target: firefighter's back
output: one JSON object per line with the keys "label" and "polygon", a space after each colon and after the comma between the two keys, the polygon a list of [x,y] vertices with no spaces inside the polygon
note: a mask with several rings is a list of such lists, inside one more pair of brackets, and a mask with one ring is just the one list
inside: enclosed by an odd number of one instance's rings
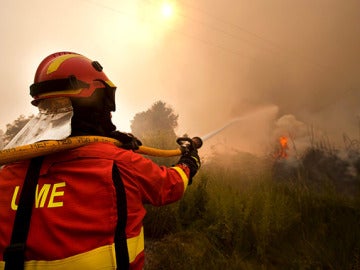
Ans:
{"label": "firefighter's back", "polygon": [[[65,153],[46,157],[42,165],[35,194],[35,201],[33,207],[28,237],[26,244],[26,266],[31,268],[36,266],[36,269],[111,269],[116,267],[114,252],[114,233],[117,221],[117,208],[116,193],[113,182],[112,175],[113,160],[96,157],[81,157]],[[30,161],[24,161],[11,164],[4,167],[0,172],[0,191],[2,195],[0,199],[0,261],[3,261],[4,249],[9,245],[15,217],[26,172]],[[79,150],[73,152],[79,154]]]}

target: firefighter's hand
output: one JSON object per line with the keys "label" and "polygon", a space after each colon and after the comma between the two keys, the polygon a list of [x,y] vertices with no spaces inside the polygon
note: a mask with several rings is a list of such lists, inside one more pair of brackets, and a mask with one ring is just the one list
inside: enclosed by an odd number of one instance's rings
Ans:
{"label": "firefighter's hand", "polygon": [[178,162],[178,164],[183,164],[187,166],[190,170],[189,185],[193,184],[192,183],[192,179],[195,175],[199,169],[201,165],[200,157],[199,157],[197,149],[194,147],[191,148],[187,150],[189,151],[183,152],[183,153]]}
{"label": "firefighter's hand", "polygon": [[132,134],[130,133],[126,133],[117,131],[113,131],[111,134],[111,137],[118,140],[122,143],[121,148],[123,148],[129,150],[137,150],[140,148],[138,147],[142,145],[142,142]]}

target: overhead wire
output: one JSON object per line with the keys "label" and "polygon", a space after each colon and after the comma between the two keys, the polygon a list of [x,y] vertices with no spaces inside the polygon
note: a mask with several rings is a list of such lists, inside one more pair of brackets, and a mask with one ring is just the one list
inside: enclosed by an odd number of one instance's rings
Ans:
{"label": "overhead wire", "polygon": [[[188,15],[178,11],[178,15],[184,18],[205,26],[213,30],[236,39],[241,39],[243,43],[254,44],[259,48],[268,52],[268,53],[282,55],[286,57],[286,62],[291,63],[297,63],[305,65],[312,69],[324,74],[334,73],[335,67],[322,65],[311,60],[295,51],[281,45],[254,32],[248,30],[234,23],[225,20],[215,15],[214,15],[203,9],[188,3],[183,0],[176,0],[184,6],[188,7],[187,9],[196,10],[207,17],[215,21],[215,25],[197,18]],[[251,59],[257,61],[260,59],[247,55],[243,54],[243,51],[230,49],[227,47],[220,46],[211,42],[203,41],[211,45],[235,54],[241,53]],[[338,95],[340,99],[349,92],[349,89],[345,88]],[[225,26],[229,26],[237,31],[230,31],[226,28],[218,27],[219,23]],[[239,33],[244,33],[248,36],[253,38],[253,40],[247,40]],[[151,3],[154,4],[154,0],[143,0]],[[261,44],[257,44],[257,40],[263,43]],[[328,104],[333,103],[333,101],[329,101]]]}
{"label": "overhead wire", "polygon": [[[250,58],[248,59],[256,60],[256,58],[252,56],[245,51],[237,48],[230,48],[229,46],[225,46],[214,42],[195,34],[191,34],[182,30],[168,27],[168,30],[174,33],[176,33],[186,37],[197,41],[207,45],[221,50],[228,53],[240,56]],[[80,1],[91,3],[89,4],[95,5],[101,8],[106,9],[115,13],[124,15],[128,17],[129,19],[133,19],[134,13],[129,12],[129,11],[116,8],[109,6],[101,2],[94,0],[82,0]],[[196,21],[198,20],[188,17],[183,14],[177,14],[184,18],[191,19]],[[148,18],[142,20],[147,21],[150,23],[154,21]],[[154,3],[142,0],[147,4],[155,5]],[[208,25],[205,23],[201,23],[206,26]],[[218,31],[222,31],[219,28]],[[237,38],[235,35],[233,38]],[[201,24],[200,21],[197,22]]]}
{"label": "overhead wire", "polygon": [[[253,46],[266,53],[270,53],[273,57],[278,55],[285,56],[279,59],[289,63],[297,64],[310,67],[310,71],[316,71],[326,75],[333,74],[335,70],[339,76],[340,71],[331,66],[326,65],[322,65],[307,57],[291,49],[248,29],[215,15],[200,7],[182,0],[176,0],[186,7],[187,12],[177,10],[176,15],[182,17],[185,21],[190,21],[207,28],[217,33],[221,33],[222,36],[226,36],[231,38],[238,42],[245,43]],[[226,45],[219,39],[212,40],[207,37],[202,36],[198,34],[190,33],[181,29],[173,27],[167,29],[172,32],[186,37],[190,39],[195,40],[204,44],[233,55],[245,57],[254,61],[259,61],[260,56],[256,57],[252,55],[247,51],[241,48],[236,48],[232,47],[233,43],[226,43]],[[81,0],[102,8],[107,9],[115,13],[124,15],[133,20],[136,18],[134,13],[124,9],[120,9],[101,3],[96,0]],[[343,89],[337,94],[340,98],[349,93],[348,89]],[[204,15],[200,17],[195,17],[190,14],[194,10]],[[151,5],[159,5],[150,0],[138,0]],[[323,106],[328,106],[334,102],[332,98]],[[152,22],[148,17],[145,21]],[[275,70],[278,67],[274,66]],[[346,70],[341,71],[346,73]]]}
{"label": "overhead wire", "polygon": [[[181,2],[183,6],[187,6],[189,10],[190,9],[196,10],[204,15],[208,18],[212,19],[216,21],[215,25],[200,19],[188,15],[181,12],[176,13],[180,16],[184,18],[192,21],[196,23],[201,24],[213,30],[235,39],[240,40],[244,43],[255,46],[261,50],[266,51],[272,54],[280,54],[289,57],[288,62],[292,62],[297,61],[298,63],[302,63],[320,71],[326,73],[329,69],[333,69],[333,67],[325,66],[305,58],[298,53],[283,46],[254,32],[248,30],[234,23],[225,20],[202,9],[197,6],[191,5],[182,0],[178,0],[178,2]],[[233,49],[229,49],[229,47],[220,46],[220,48],[223,48],[234,53],[240,52],[240,50]],[[224,26],[231,27],[237,31],[230,31],[225,28],[219,27],[218,24],[222,24]],[[148,2],[155,5],[154,0],[142,0]],[[241,35],[240,32],[246,34],[250,39],[250,40]],[[255,60],[255,57],[249,57]],[[262,44],[257,43],[260,41]],[[292,61],[290,57],[293,59]]]}
{"label": "overhead wire", "polygon": [[[246,29],[238,25],[220,18],[197,6],[191,5],[182,0],[178,0],[183,6],[187,6],[189,10],[195,10],[201,13],[207,17],[217,22],[216,26],[199,18],[195,18],[183,12],[177,11],[176,15],[208,28],[223,35],[231,38],[236,41],[245,43],[251,46],[255,46],[258,50],[269,53],[272,55],[282,55],[286,57],[286,59],[282,58],[287,62],[293,63],[295,62],[301,64],[306,65],[323,73],[327,73],[332,67],[320,65],[301,56],[296,52],[289,49],[252,31]],[[192,34],[179,29],[169,27],[168,30],[174,33],[179,34],[221,50],[228,53],[248,58],[258,62],[258,58],[251,54],[243,48],[231,47],[231,44],[222,45],[220,38],[215,42],[207,38],[202,37],[197,34]],[[87,2],[97,6],[119,14],[125,15],[129,18],[132,19],[135,14],[127,10],[115,8],[95,0],[82,0],[83,2]],[[159,7],[159,3],[156,3],[152,0],[141,0],[143,3]],[[229,31],[228,29],[218,26],[218,24],[236,29],[233,31]],[[154,22],[148,18],[143,20],[150,22]],[[244,34],[250,38],[250,39],[245,38]]]}
{"label": "overhead wire", "polygon": [[[204,38],[196,34],[191,34],[188,32],[181,30],[178,28],[172,28],[168,28],[171,32],[176,33],[182,35],[207,45],[221,50],[228,53],[243,56],[254,60],[256,59],[252,56],[248,54],[243,50],[236,48],[231,48],[228,46],[224,46],[219,43],[221,42],[214,42],[210,40],[208,39],[210,38]],[[177,11],[175,15],[178,15],[188,20],[191,20],[199,24],[201,24],[205,26],[209,26],[207,24],[197,19],[195,19]],[[159,7],[159,4],[152,2],[154,1],[148,0],[142,0],[144,3],[155,6]],[[216,30],[221,31],[221,28]],[[238,38],[235,36],[233,36],[233,38]]]}
{"label": "overhead wire", "polygon": [[[236,48],[232,47],[227,44],[227,46],[222,45],[219,39],[215,42],[208,38],[204,38],[197,34],[191,34],[177,28],[173,28],[169,30],[187,37],[205,44],[222,50],[228,53],[246,57],[256,61],[256,57],[252,56],[246,51],[244,49]],[[250,43],[250,42],[241,37],[240,37],[221,28],[216,26],[213,26],[197,18],[192,17],[182,12],[176,11],[176,15],[181,17],[188,21],[192,21],[197,24],[203,26],[221,33],[235,40],[241,39],[244,43]],[[155,6],[160,4],[154,2],[153,0],[141,0],[145,3],[150,4]]]}

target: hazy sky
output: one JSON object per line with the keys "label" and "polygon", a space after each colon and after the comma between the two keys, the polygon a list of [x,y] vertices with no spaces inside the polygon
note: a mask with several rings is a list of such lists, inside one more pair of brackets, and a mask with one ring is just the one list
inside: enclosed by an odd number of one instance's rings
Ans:
{"label": "hazy sky", "polygon": [[212,143],[232,142],[245,151],[257,151],[266,140],[283,133],[289,133],[298,138],[306,136],[304,130],[311,126],[316,127],[334,140],[341,141],[343,132],[355,139],[359,139],[360,95],[360,0],[354,0],[183,0],[173,1],[177,7],[175,16],[167,20],[160,16],[160,0],[70,0],[56,1],[34,0],[1,0],[0,16],[1,49],[2,53],[1,82],[0,130],[17,118],[20,114],[29,115],[38,111],[30,103],[29,86],[32,82],[35,70],[43,58],[51,53],[64,50],[77,52],[101,63],[106,74],[117,86],[117,109],[113,119],[119,130],[130,131],[130,121],[136,113],[146,110],[157,100],[166,101],[179,115],[179,136],[185,131],[192,136],[203,135],[222,126],[232,119],[241,117],[240,121],[212,139]]}

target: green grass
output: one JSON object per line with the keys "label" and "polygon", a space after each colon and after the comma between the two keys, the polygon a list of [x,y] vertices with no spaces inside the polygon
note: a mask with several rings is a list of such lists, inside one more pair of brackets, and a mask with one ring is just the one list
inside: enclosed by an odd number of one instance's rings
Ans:
{"label": "green grass", "polygon": [[[205,164],[181,201],[164,208],[148,208],[148,215],[145,220],[146,254],[146,270],[159,269],[318,269],[360,269],[360,199],[357,192],[355,197],[339,192],[336,185],[325,176],[314,184],[307,177],[306,167],[286,178],[278,178],[273,172],[272,163],[267,160],[239,154],[228,164],[218,161]],[[358,178],[355,186],[359,187]]]}

